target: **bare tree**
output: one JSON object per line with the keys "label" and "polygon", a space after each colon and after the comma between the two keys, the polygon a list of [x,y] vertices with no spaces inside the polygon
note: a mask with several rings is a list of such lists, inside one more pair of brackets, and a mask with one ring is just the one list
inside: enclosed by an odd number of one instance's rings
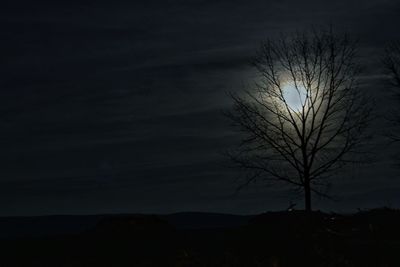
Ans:
{"label": "bare tree", "polygon": [[305,211],[311,211],[311,198],[313,193],[328,197],[324,190],[328,184],[328,179],[346,164],[354,161],[359,147],[366,139],[365,129],[368,124],[371,107],[356,83],[359,70],[356,60],[357,44],[345,35],[337,35],[330,31],[301,32],[278,40],[268,40],[263,43],[254,61],[254,65],[259,75],[254,88],[245,90],[243,94],[231,94],[234,103],[233,110],[226,114],[244,135],[243,140],[237,149],[228,153],[233,162],[248,173],[245,185],[260,178],[273,183],[280,182],[293,186],[304,193]]}
{"label": "bare tree", "polygon": [[[392,42],[386,49],[384,58],[383,62],[386,70],[389,75],[392,87],[395,89],[394,92],[396,97],[400,98],[400,42]],[[397,126],[400,126],[400,114],[399,110],[394,110],[393,115],[389,118],[390,122]],[[400,141],[400,135],[397,133],[391,133],[390,138],[394,141]]]}

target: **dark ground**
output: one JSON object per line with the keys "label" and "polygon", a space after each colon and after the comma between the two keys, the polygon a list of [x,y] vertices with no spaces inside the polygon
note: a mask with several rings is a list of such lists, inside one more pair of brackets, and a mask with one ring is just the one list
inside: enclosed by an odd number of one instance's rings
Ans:
{"label": "dark ground", "polygon": [[[256,216],[243,216],[189,213],[159,216],[133,215],[103,216],[66,216],[34,218],[0,218],[0,226],[4,232],[8,226],[9,232],[8,238],[2,233],[0,266],[225,266],[363,266],[400,266],[400,211],[384,208],[347,215],[331,214],[316,212],[307,217],[302,211],[280,212],[270,212]],[[52,231],[40,234],[12,237],[11,232],[17,231],[19,227],[26,232],[45,226],[45,222],[54,221],[46,226],[57,224],[64,220],[68,222],[63,234]]]}

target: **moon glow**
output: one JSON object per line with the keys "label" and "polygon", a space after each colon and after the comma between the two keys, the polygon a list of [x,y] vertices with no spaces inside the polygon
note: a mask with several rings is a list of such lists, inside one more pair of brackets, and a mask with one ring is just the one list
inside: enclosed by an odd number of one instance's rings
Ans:
{"label": "moon glow", "polygon": [[306,100],[307,95],[307,91],[306,90],[303,86],[297,85],[297,87],[292,83],[287,83],[283,88],[283,96],[287,104],[293,111],[297,112],[301,111],[302,107],[303,107]]}

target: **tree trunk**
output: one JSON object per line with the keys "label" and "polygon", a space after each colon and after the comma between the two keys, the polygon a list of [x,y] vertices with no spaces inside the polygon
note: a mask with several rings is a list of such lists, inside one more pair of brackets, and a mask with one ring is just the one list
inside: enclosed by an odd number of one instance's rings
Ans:
{"label": "tree trunk", "polygon": [[304,242],[305,242],[304,246],[305,246],[305,262],[307,266],[313,266],[312,263],[313,254],[312,251],[313,246],[312,235],[313,228],[312,224],[311,207],[311,193],[310,180],[306,177],[304,185],[305,201],[305,229],[304,227],[305,233]]}
{"label": "tree trunk", "polygon": [[307,179],[306,177],[304,186],[305,200],[305,211],[307,212],[311,212],[312,208],[311,207],[311,193],[310,182],[308,178]]}

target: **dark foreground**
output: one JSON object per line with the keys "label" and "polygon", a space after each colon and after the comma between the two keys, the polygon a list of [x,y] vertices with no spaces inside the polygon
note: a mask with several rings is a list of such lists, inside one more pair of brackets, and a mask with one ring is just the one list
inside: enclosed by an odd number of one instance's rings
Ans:
{"label": "dark foreground", "polygon": [[[177,227],[163,217],[153,216],[126,216],[100,217],[95,226],[82,232],[38,237],[24,237],[3,239],[1,243],[0,266],[179,266],[295,266],[400,266],[400,211],[388,209],[378,209],[345,216],[315,212],[308,217],[301,211],[283,212],[272,212],[252,217],[246,217],[247,221],[236,224],[232,223],[226,227],[209,225],[205,228],[195,227]],[[184,222],[184,218],[180,218],[180,222]],[[200,216],[194,219],[201,220]]]}

